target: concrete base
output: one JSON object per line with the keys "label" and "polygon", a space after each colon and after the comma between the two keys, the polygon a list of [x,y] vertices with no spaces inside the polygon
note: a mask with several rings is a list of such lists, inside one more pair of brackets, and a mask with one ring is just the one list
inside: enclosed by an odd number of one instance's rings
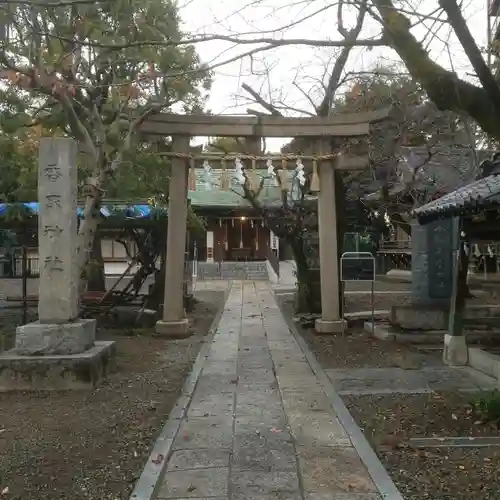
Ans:
{"label": "concrete base", "polygon": [[447,364],[451,366],[464,366],[468,364],[468,349],[465,336],[453,336],[449,334],[445,334],[444,338],[443,361]]}
{"label": "concrete base", "polygon": [[95,338],[96,322],[94,319],[79,319],[71,323],[63,324],[48,324],[37,322],[30,323],[17,328],[15,346],[11,352],[16,355],[25,356],[70,355],[84,353],[93,347]]}
{"label": "concrete base", "polygon": [[[443,330],[413,331],[405,331],[394,328],[384,323],[378,324],[376,321],[374,329],[371,322],[364,322],[364,330],[380,340],[394,341],[399,343],[435,345],[441,348],[443,345],[444,337],[447,332]],[[467,331],[467,338],[468,344],[475,343],[499,337],[500,333],[493,332],[488,330],[483,332],[479,331]],[[471,355],[471,347],[469,347],[469,364],[473,367]]]}
{"label": "concrete base", "polygon": [[20,356],[10,350],[0,354],[0,392],[15,391],[49,391],[91,389],[108,373],[112,365],[115,352],[114,342],[95,342],[94,346],[83,353],[71,355]]}
{"label": "concrete base", "polygon": [[410,283],[412,282],[412,272],[408,270],[391,269],[393,270],[390,270],[386,273],[385,277],[392,280],[401,282]]}
{"label": "concrete base", "polygon": [[390,328],[386,325],[382,325],[375,323],[374,325],[371,321],[364,323],[364,331],[368,332],[375,338],[386,341],[395,341],[396,337],[396,334],[390,330]]}
{"label": "concrete base", "polygon": [[171,338],[186,338],[191,336],[192,334],[189,329],[189,322],[187,318],[177,321],[167,321],[161,320],[156,323],[155,329],[155,333],[160,336]]}
{"label": "concrete base", "polygon": [[394,306],[391,308],[390,321],[392,325],[397,326],[403,329],[414,330],[446,330],[448,319],[448,310],[442,307],[420,306],[422,305],[414,305]]}
{"label": "concrete base", "polygon": [[347,322],[343,319],[337,320],[331,320],[317,319],[315,322],[315,327],[316,333],[321,334],[333,334],[342,333],[346,330],[347,326]]}
{"label": "concrete base", "polygon": [[[447,330],[448,326],[448,308],[441,305],[428,306],[426,305],[413,304],[411,305],[393,306],[391,309],[390,321],[392,325],[409,330]],[[464,313],[464,319],[469,320],[478,320],[486,318],[490,320],[497,318],[500,326],[500,307],[496,305],[470,305],[465,308]]]}

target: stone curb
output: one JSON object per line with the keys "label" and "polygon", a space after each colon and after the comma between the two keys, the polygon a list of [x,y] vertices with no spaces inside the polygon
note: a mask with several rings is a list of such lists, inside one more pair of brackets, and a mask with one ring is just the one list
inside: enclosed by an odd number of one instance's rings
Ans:
{"label": "stone curb", "polygon": [[[371,321],[372,315],[372,310],[364,310],[366,311],[348,312],[344,313],[344,319],[349,320],[366,320]],[[374,310],[373,314],[376,320],[384,319],[389,319],[390,310]]]}
{"label": "stone curb", "polygon": [[340,397],[334,389],[328,377],[305,341],[297,330],[295,324],[287,317],[281,313],[286,323],[303,352],[312,370],[322,385],[326,396],[333,410],[349,437],[354,447],[372,479],[383,500],[405,500],[399,491],[390,477],[387,471],[375,453],[364,435]]}
{"label": "stone curb", "polygon": [[[211,346],[212,342],[205,341],[200,350],[190,373],[184,383],[181,393],[153,447],[152,451],[131,495],[129,500],[153,500],[156,494],[168,464],[173,443],[178,432],[183,418],[191,401],[195,388]],[[223,303],[216,315],[209,330],[211,340],[212,339],[222,316],[230,290],[229,287],[225,292]]]}
{"label": "stone curb", "polygon": [[476,346],[468,346],[468,365],[480,372],[496,379],[500,382],[500,356],[487,352]]}
{"label": "stone curb", "polygon": [[373,337],[385,341],[396,341],[396,334],[390,330],[389,326],[385,325],[381,325],[376,323],[373,325],[371,321],[364,323],[364,331],[369,333]]}

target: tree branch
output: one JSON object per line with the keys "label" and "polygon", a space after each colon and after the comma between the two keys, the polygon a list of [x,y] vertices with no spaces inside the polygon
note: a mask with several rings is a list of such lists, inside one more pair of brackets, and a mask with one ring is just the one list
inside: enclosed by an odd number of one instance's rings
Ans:
{"label": "tree branch", "polygon": [[497,112],[500,116],[500,88],[483,58],[481,53],[467,26],[466,22],[455,0],[439,0],[440,5],[446,13],[449,21],[455,32],[481,83],[484,89],[487,93],[496,109]]}
{"label": "tree branch", "polygon": [[270,103],[266,101],[252,88],[247,84],[243,83],[241,88],[251,95],[255,101],[274,116],[283,116],[281,112],[275,107]]}
{"label": "tree branch", "polygon": [[[317,112],[318,116],[328,116],[332,106],[334,97],[339,85],[340,80],[351,51],[354,46],[349,44],[342,48],[340,55],[336,60],[325,91],[325,95],[322,102],[317,108]],[[347,42],[351,43],[357,39],[362,28],[366,13],[366,0],[363,0],[358,13],[356,24],[352,30],[346,30],[343,25],[342,11],[343,5],[343,0],[340,0],[338,7],[338,29]]]}
{"label": "tree branch", "polygon": [[63,92],[58,99],[66,113],[68,118],[68,123],[72,131],[76,138],[81,140],[86,145],[87,151],[91,153],[96,162],[98,158],[98,154],[88,129],[85,126],[79,118],[69,97]]}
{"label": "tree branch", "polygon": [[392,0],[371,0],[379,13],[384,25],[384,36],[390,47],[394,49],[402,59],[410,73],[423,87],[439,109],[466,113],[477,121],[485,132],[500,139],[500,124],[496,110],[491,104],[491,100],[485,90],[460,79],[453,73],[445,69],[430,59],[429,55],[423,48],[410,31],[410,20],[396,9]]}
{"label": "tree branch", "polygon": [[[83,41],[78,42],[83,46],[90,46],[94,48],[100,48],[109,49],[115,51],[126,49],[151,46],[154,47],[176,47],[186,45],[191,45],[213,41],[223,41],[239,45],[252,45],[261,44],[272,47],[291,46],[334,47],[343,47],[347,45],[362,47],[375,47],[387,45],[384,38],[379,38],[356,40],[349,41],[343,40],[314,39],[300,38],[287,39],[283,38],[258,37],[254,38],[241,38],[237,36],[233,36],[218,34],[208,34],[206,35],[198,35],[178,40],[153,40],[133,41],[122,44],[105,44],[97,42],[93,40],[89,42]],[[70,43],[75,42],[71,38],[51,33],[44,33],[40,32],[34,34]]]}

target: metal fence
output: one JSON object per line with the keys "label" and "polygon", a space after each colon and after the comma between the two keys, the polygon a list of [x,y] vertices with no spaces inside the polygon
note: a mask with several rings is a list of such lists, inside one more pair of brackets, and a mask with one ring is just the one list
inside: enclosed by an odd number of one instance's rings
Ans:
{"label": "metal fence", "polygon": [[393,241],[383,241],[380,243],[379,250],[411,250],[411,240],[397,240]]}
{"label": "metal fence", "polygon": [[[0,279],[5,278],[9,279],[18,278],[22,278],[22,257],[18,255],[14,255],[10,258],[0,257]],[[39,278],[39,257],[27,257],[27,276],[30,278]]]}

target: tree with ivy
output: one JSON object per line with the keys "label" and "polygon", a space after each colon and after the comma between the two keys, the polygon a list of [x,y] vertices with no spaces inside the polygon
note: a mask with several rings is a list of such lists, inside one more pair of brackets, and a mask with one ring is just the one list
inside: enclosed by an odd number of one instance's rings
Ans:
{"label": "tree with ivy", "polygon": [[0,183],[0,203],[10,203],[22,201],[35,201],[37,194],[37,169],[36,156],[30,148],[29,139],[27,139],[25,134],[2,134],[0,131],[0,166],[1,170]]}
{"label": "tree with ivy", "polygon": [[0,42],[0,76],[6,85],[0,96],[2,127],[12,129],[39,126],[54,133],[71,137],[78,141],[85,156],[85,167],[88,174],[83,191],[85,197],[84,218],[79,228],[79,265],[82,270],[89,259],[99,219],[98,210],[105,186],[122,169],[130,152],[139,147],[137,134],[138,128],[151,114],[181,107],[188,113],[201,110],[210,86],[210,75],[199,59],[192,45],[172,46],[167,42],[183,38],[176,2],[172,0],[112,0],[92,3],[69,3],[53,6],[43,4],[9,3],[0,12],[2,24],[8,27],[6,35]]}

